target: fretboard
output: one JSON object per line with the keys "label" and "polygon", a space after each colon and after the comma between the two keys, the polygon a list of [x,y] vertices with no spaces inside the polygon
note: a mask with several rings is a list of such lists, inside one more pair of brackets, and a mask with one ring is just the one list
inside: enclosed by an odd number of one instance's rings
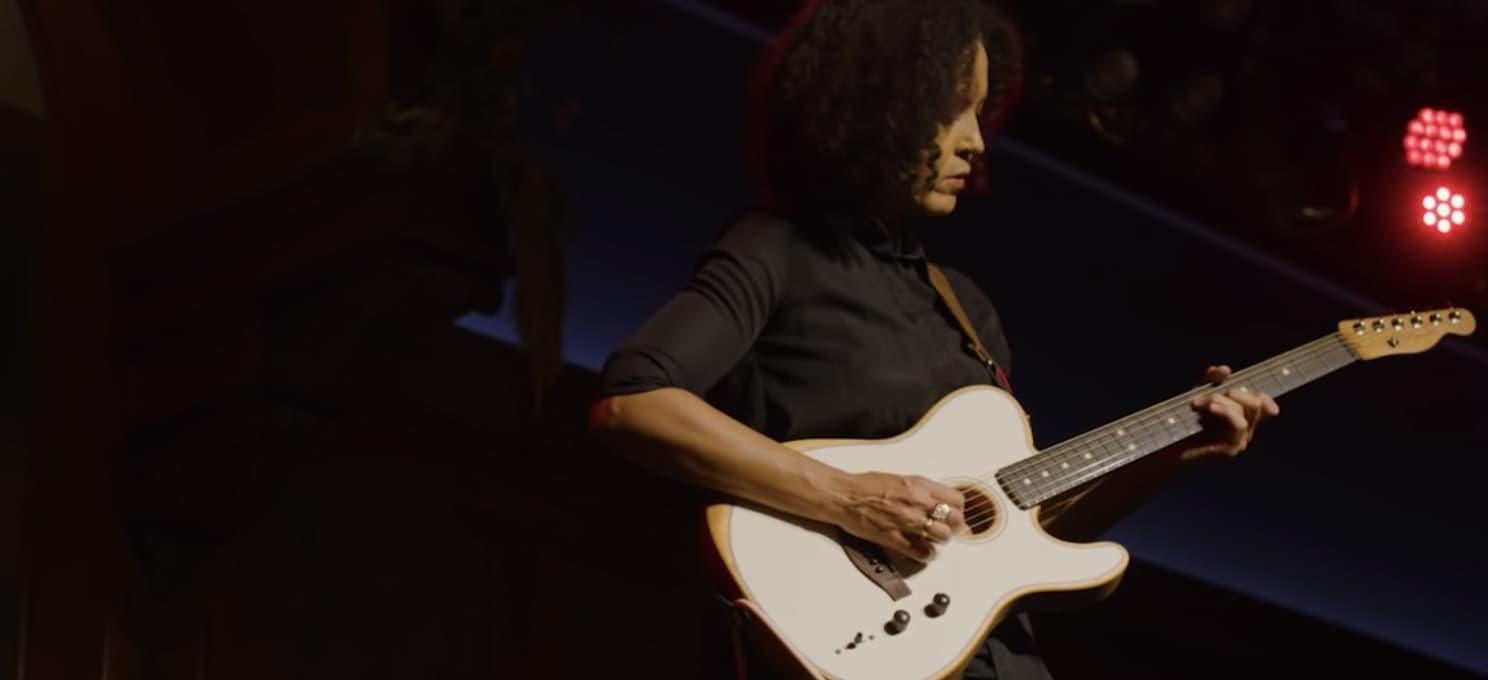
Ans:
{"label": "fretboard", "polygon": [[1334,333],[1231,375],[1222,385],[1200,387],[1091,431],[1050,447],[1036,455],[1005,467],[996,473],[999,484],[1014,502],[1025,510],[1201,432],[1204,426],[1202,414],[1192,407],[1193,399],[1202,394],[1220,392],[1241,387],[1265,392],[1275,398],[1355,362],[1357,357],[1342,337]]}

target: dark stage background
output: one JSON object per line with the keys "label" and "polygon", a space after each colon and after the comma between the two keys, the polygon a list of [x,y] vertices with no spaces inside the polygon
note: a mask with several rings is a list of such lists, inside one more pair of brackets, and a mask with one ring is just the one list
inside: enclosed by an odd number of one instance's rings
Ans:
{"label": "dark stage background", "polygon": [[[761,42],[795,3],[682,0],[432,3],[167,2],[127,9],[94,0],[4,3],[0,36],[30,35],[28,49],[1,51],[0,152],[6,332],[0,344],[0,542],[16,556],[0,563],[0,666],[26,678],[686,677],[700,652],[695,507],[681,489],[638,472],[586,438],[582,421],[601,360],[682,283],[699,248],[750,197],[739,167],[743,86]],[[1487,511],[1482,494],[1488,343],[1482,333],[1421,354],[1358,364],[1280,400],[1284,412],[1240,459],[1194,470],[1111,532],[1137,558],[1121,589],[1101,606],[1038,617],[1057,678],[1488,677]],[[1189,180],[1245,185],[1226,172],[1190,173],[1133,143],[1113,151],[1058,114],[1063,98],[1036,74],[1058,73],[1055,45],[1115,40],[1087,28],[1113,11],[1161,36],[1139,13],[1167,3],[1008,3],[1031,37],[1028,99],[990,150],[991,187],[925,236],[930,257],[967,272],[999,306],[1013,350],[1011,380],[1043,447],[1188,388],[1207,364],[1248,365],[1332,331],[1340,319],[1458,303],[1485,314],[1488,251],[1470,223],[1455,243],[1394,236],[1409,175],[1389,188],[1399,139],[1380,132],[1386,153],[1358,155],[1350,219],[1281,229],[1246,209],[1257,195],[1194,189]],[[1316,27],[1332,15],[1257,1],[1253,20]],[[1455,175],[1474,197],[1485,146],[1477,136]],[[1422,104],[1404,95],[1399,106],[1344,120],[1369,131]],[[1264,139],[1291,133],[1229,116],[1228,125]],[[1487,82],[1442,69],[1436,79],[1476,93]],[[1215,165],[1247,175],[1253,168],[1222,144]],[[1453,95],[1470,122],[1488,113],[1473,95]],[[1273,43],[1244,49],[1277,61],[1296,56]],[[1483,26],[1483,12],[1461,8],[1460,32]],[[1061,7],[1081,30],[1065,32],[1049,17]],[[479,140],[445,137],[450,117]],[[1438,42],[1468,50],[1454,32]],[[1358,47],[1342,29],[1328,39]]]}

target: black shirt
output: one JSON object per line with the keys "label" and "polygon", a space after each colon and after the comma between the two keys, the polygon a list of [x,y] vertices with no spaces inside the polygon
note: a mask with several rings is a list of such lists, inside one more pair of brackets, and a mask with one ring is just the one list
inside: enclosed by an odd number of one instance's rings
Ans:
{"label": "black shirt", "polygon": [[[840,239],[815,238],[782,217],[762,211],[749,211],[734,220],[698,260],[690,280],[606,361],[601,380],[602,395],[626,394],[673,385],[694,392],[725,413],[777,441],[811,438],[881,438],[894,436],[914,425],[935,402],[960,386],[1001,383],[970,351],[958,324],[927,279],[924,249],[911,234],[892,235],[875,221],[839,222],[836,228],[849,237]],[[1010,352],[993,304],[968,278],[953,269],[941,267],[986,347],[1005,375]]]}

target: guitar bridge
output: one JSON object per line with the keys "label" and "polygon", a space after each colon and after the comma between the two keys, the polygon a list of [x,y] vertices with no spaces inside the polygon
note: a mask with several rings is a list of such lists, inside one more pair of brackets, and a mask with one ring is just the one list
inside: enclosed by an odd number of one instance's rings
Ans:
{"label": "guitar bridge", "polygon": [[892,600],[897,601],[910,595],[911,591],[903,577],[888,558],[881,547],[839,529],[839,541],[850,560],[859,571],[887,594]]}

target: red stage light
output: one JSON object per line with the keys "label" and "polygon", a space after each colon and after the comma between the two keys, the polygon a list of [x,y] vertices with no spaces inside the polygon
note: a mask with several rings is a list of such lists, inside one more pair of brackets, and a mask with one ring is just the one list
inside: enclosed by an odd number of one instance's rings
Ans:
{"label": "red stage light", "polygon": [[1435,227],[1437,231],[1443,234],[1447,234],[1456,226],[1464,225],[1466,219],[1465,204],[1465,197],[1452,191],[1446,187],[1439,187],[1433,193],[1422,198],[1421,205],[1425,211],[1422,217],[1422,221],[1425,225]]}
{"label": "red stage light", "polygon": [[1407,130],[1402,142],[1408,165],[1430,169],[1446,170],[1461,156],[1466,136],[1462,114],[1423,107],[1416,117],[1407,124]]}

